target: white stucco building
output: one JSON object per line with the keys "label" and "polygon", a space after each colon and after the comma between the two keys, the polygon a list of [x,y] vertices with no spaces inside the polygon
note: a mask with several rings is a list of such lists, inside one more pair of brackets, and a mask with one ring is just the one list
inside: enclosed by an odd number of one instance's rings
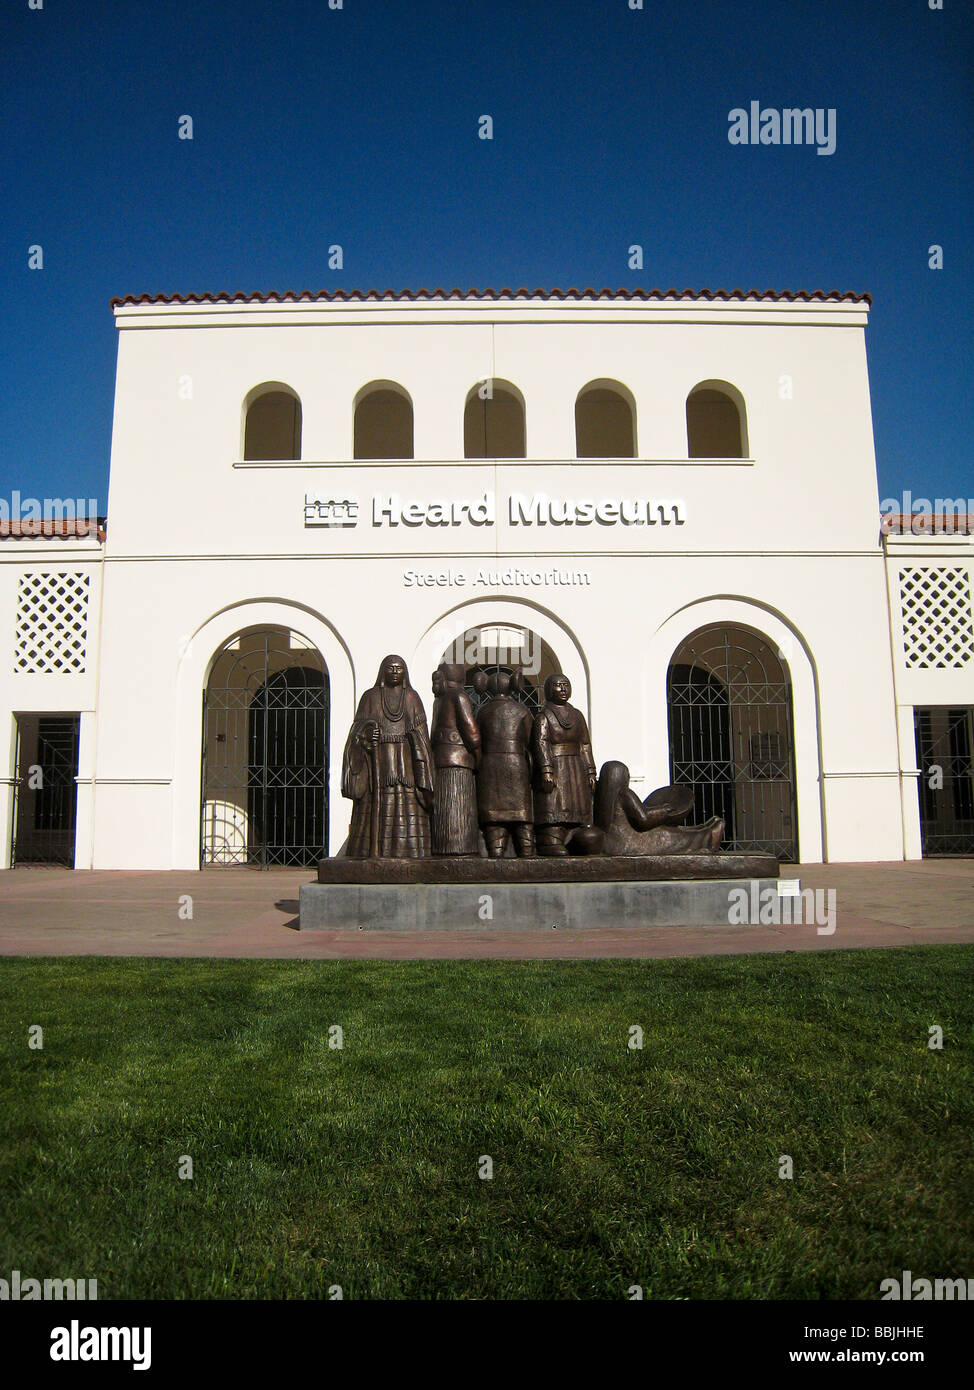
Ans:
{"label": "white stucco building", "polygon": [[700,815],[725,814],[730,845],[772,849],[787,861],[901,860],[929,851],[974,853],[972,760],[974,540],[961,516],[920,535],[898,520],[881,532],[865,347],[869,298],[835,293],[433,292],[128,297],[113,303],[119,343],[107,526],[0,527],[0,830],[5,864],[57,857],[79,868],[159,869],[239,862],[308,864],[344,842],[350,805],[340,797],[341,752],[356,703],[386,653],[398,651],[430,710],[430,671],[450,652],[473,664],[520,666],[537,686],[552,669],[563,669],[591,726],[596,760],[625,760],[642,795],[670,780],[694,783]]}

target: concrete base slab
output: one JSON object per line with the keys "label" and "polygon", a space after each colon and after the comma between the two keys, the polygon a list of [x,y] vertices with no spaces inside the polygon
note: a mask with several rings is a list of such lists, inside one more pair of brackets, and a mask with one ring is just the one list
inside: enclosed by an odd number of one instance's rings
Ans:
{"label": "concrete base slab", "polygon": [[766,889],[777,895],[777,879],[757,878],[744,883],[739,879],[686,881],[545,883],[381,884],[306,883],[300,887],[299,924],[301,931],[472,931],[575,930],[629,927],[743,925],[742,917],[758,925],[758,906]]}

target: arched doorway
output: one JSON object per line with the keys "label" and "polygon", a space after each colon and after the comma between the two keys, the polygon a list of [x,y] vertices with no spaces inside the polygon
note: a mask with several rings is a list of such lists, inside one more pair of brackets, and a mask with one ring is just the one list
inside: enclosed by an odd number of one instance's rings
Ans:
{"label": "arched doorway", "polygon": [[249,864],[259,867],[282,866],[309,867],[328,851],[328,788],[329,683],[327,669],[320,653],[299,634],[282,627],[243,631],[227,641],[215,656],[204,693],[201,828],[201,864]]}
{"label": "arched doorway", "polygon": [[702,821],[716,814],[725,819],[725,848],[740,851],[765,851],[792,863],[798,858],[791,681],[786,666],[766,638],[748,628],[714,625],[700,629],[685,640],[670,659],[667,686],[671,781],[694,787],[694,820]]}
{"label": "arched doorway", "polygon": [[560,671],[557,657],[547,643],[534,631],[507,623],[486,623],[467,630],[446,649],[440,659],[447,662],[464,664],[467,677],[466,688],[475,708],[491,697],[477,692],[472,683],[474,673],[480,669],[488,674],[500,670],[521,675],[521,688],[511,693],[535,713],[539,710],[544,700],[543,689],[547,677]]}

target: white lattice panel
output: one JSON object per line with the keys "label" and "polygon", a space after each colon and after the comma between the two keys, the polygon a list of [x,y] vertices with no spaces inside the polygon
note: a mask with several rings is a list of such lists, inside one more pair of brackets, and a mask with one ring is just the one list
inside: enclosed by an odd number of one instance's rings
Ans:
{"label": "white lattice panel", "polygon": [[83,573],[34,573],[21,574],[19,588],[14,660],[14,673],[81,673],[85,671],[90,576]]}
{"label": "white lattice panel", "polygon": [[917,668],[956,668],[966,664],[974,653],[974,617],[972,611],[970,575],[964,568],[919,567],[900,570],[899,576],[905,665]]}

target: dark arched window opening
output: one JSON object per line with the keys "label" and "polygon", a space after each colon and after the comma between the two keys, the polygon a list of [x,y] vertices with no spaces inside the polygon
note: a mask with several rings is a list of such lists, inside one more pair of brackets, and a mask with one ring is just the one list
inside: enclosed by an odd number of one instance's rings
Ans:
{"label": "dark arched window opening", "polygon": [[354,459],[412,459],[414,455],[414,433],[413,406],[407,394],[392,385],[378,385],[365,388],[358,396],[354,414]]}
{"label": "dark arched window opening", "polygon": [[244,436],[244,460],[298,460],[301,456],[302,411],[300,402],[292,392],[278,389],[271,389],[261,393],[251,400],[247,408]]}
{"label": "dark arched window opening", "polygon": [[620,388],[607,383],[588,386],[578,396],[575,407],[576,453],[577,458],[632,458],[636,456],[635,417],[633,405]]}
{"label": "dark arched window opening", "polygon": [[488,380],[469,394],[464,413],[464,454],[466,458],[526,458],[525,410],[523,400],[512,385]]}
{"label": "dark arched window opening", "polygon": [[709,386],[696,388],[688,397],[686,407],[688,450],[688,458],[746,458],[746,427],[743,411],[743,403],[738,403],[728,391]]}

